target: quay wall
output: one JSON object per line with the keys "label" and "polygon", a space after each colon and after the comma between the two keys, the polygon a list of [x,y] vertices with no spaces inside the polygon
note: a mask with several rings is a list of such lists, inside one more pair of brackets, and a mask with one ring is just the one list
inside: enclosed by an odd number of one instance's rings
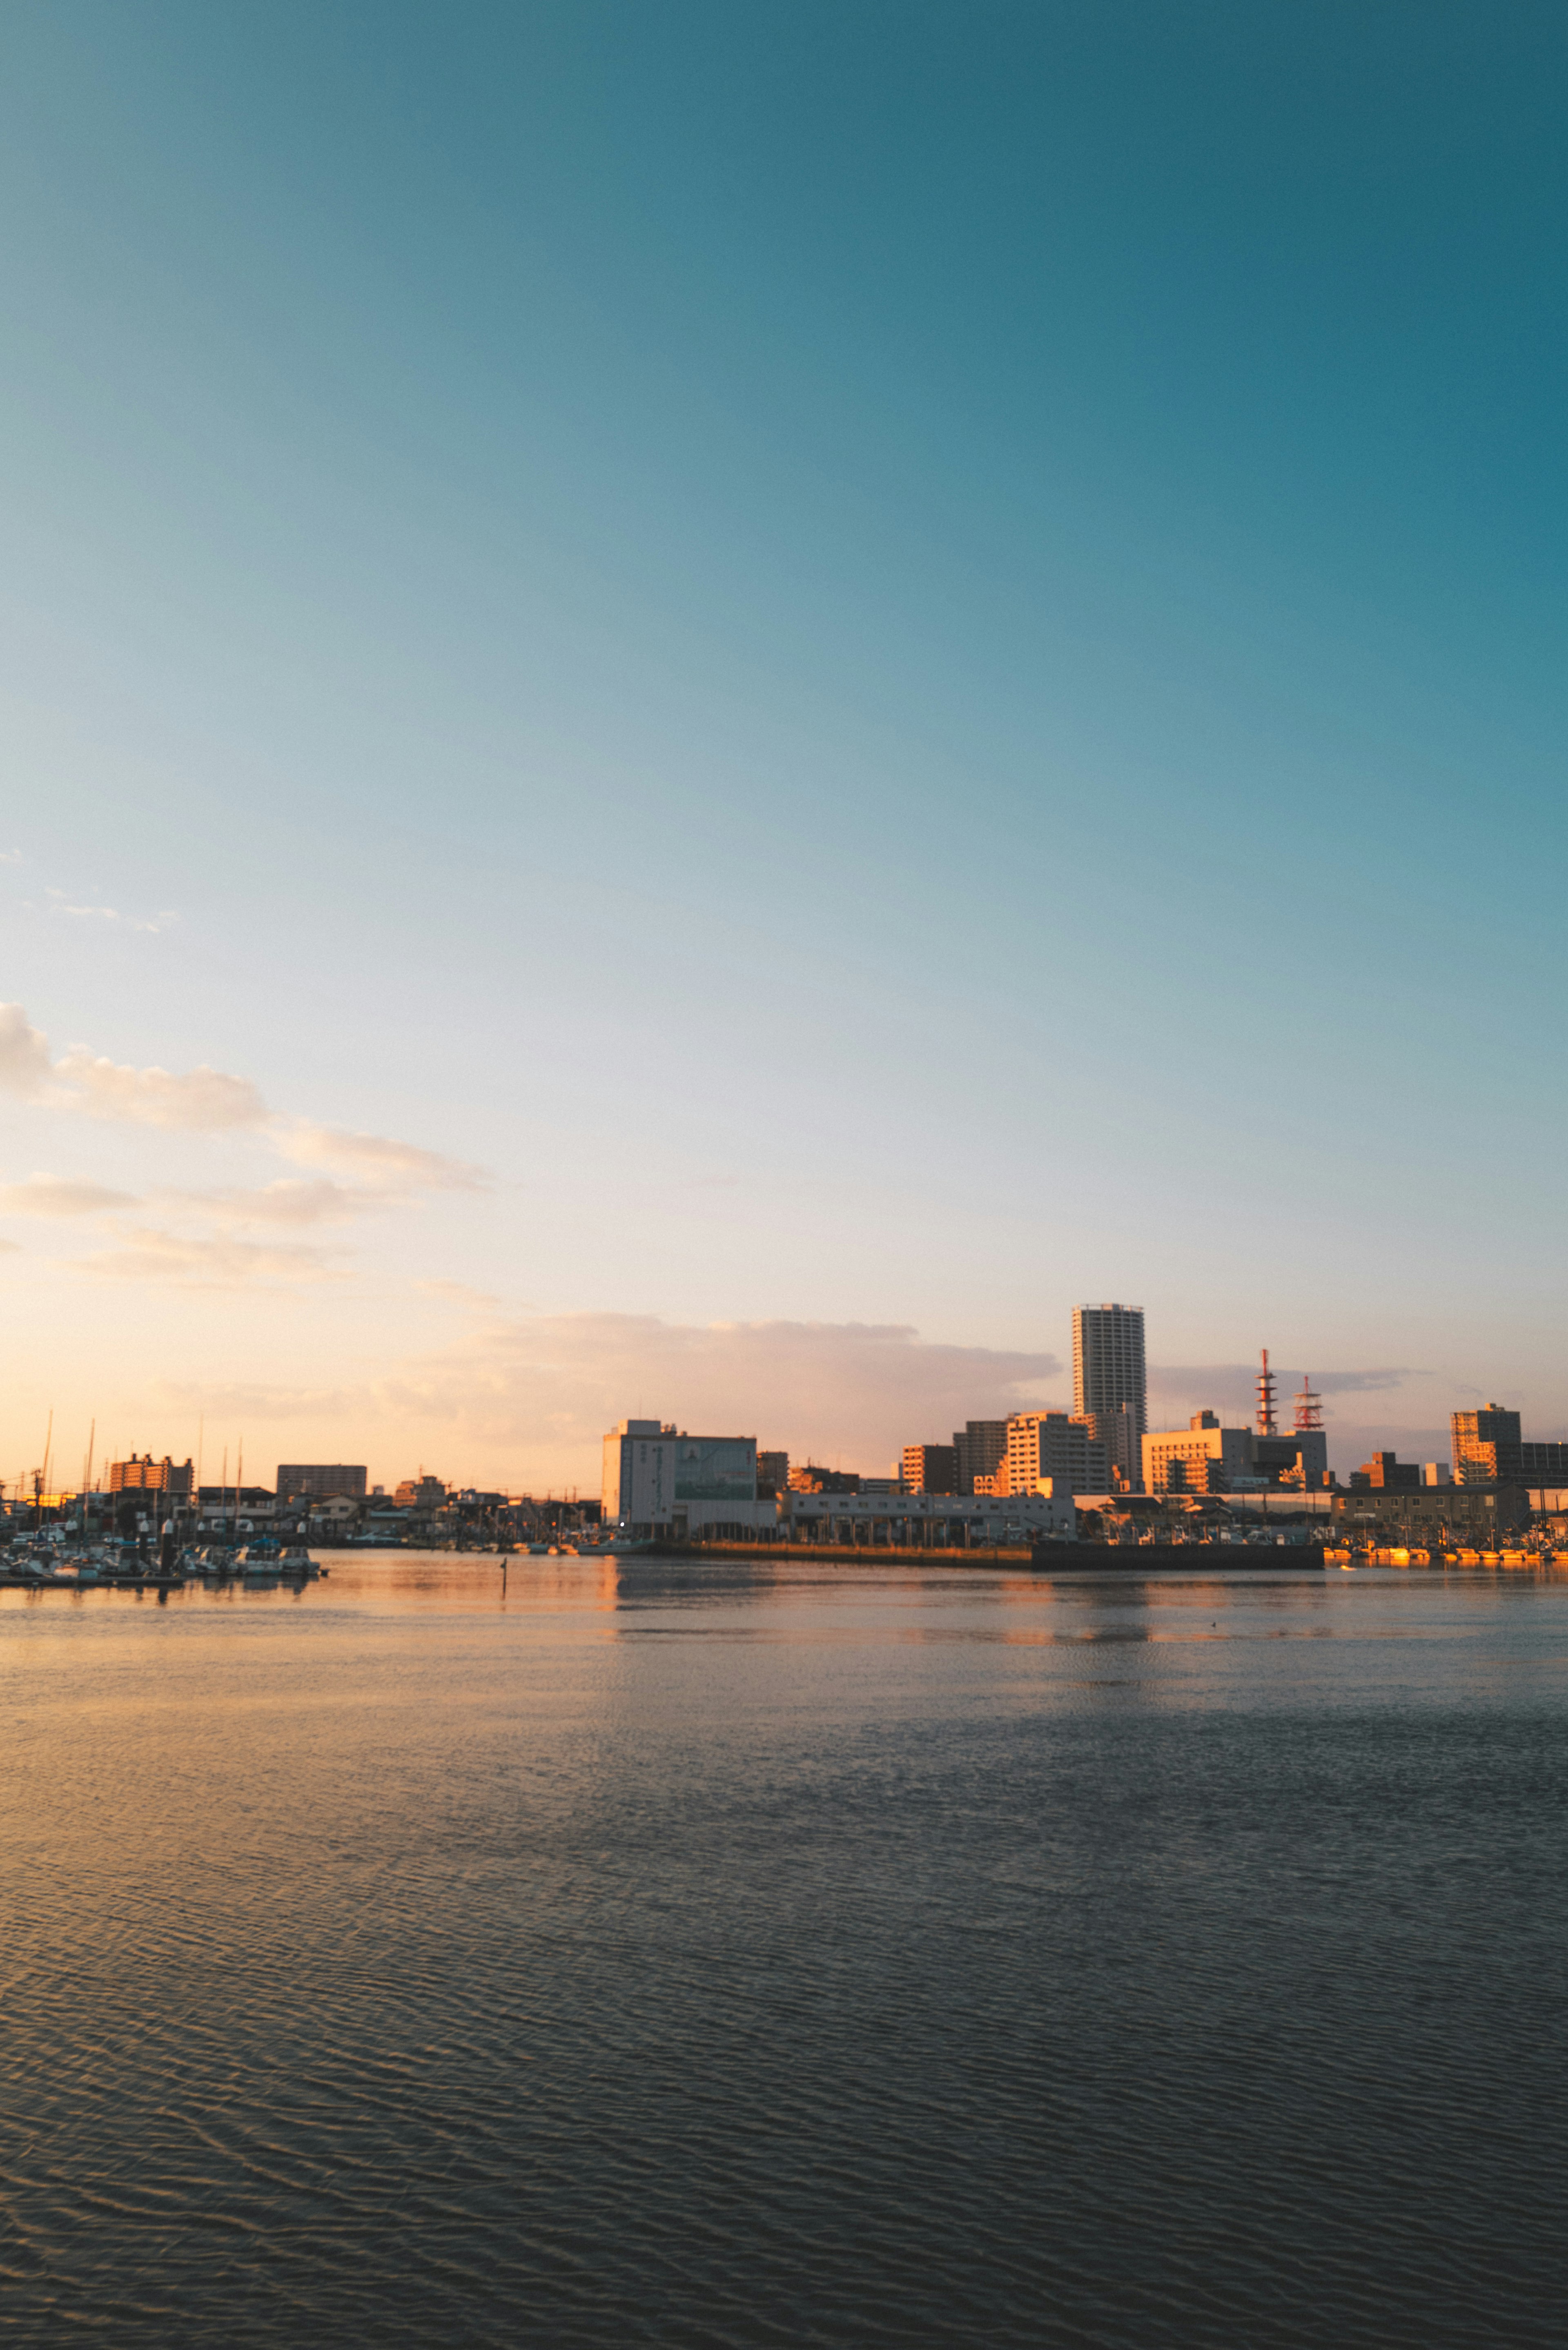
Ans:
{"label": "quay wall", "polygon": [[678,1548],[641,1555],[763,1562],[774,1559],[863,1565],[919,1565],[981,1568],[1000,1565],[1023,1565],[1045,1575],[1088,1571],[1143,1574],[1169,1568],[1206,1575],[1220,1571],[1324,1570],[1324,1555],[1323,1544],[1125,1544],[1065,1542],[1030,1545],[947,1547],[915,1545],[834,1544],[813,1543],[687,1543]]}

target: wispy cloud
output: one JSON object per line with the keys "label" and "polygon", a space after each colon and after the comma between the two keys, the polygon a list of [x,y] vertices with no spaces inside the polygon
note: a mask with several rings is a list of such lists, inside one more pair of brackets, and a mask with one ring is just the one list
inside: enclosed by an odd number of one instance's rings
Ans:
{"label": "wispy cloud", "polygon": [[0,851],[0,864],[20,865],[25,861],[23,854],[19,849],[13,848],[7,851]]}
{"label": "wispy cloud", "polygon": [[76,1270],[88,1275],[118,1281],[149,1281],[183,1288],[228,1290],[260,1285],[293,1285],[347,1278],[327,1251],[301,1244],[259,1243],[238,1239],[192,1238],[158,1228],[126,1226],[121,1229],[119,1246],[76,1262]]}
{"label": "wispy cloud", "polygon": [[433,1151],[385,1138],[298,1120],[277,1125],[276,1146],[297,1163],[337,1168],[365,1182],[389,1189],[476,1190],[487,1188],[490,1179],[483,1170]]}
{"label": "wispy cloud", "polygon": [[256,1223],[298,1227],[348,1221],[369,1211],[384,1210],[398,1203],[384,1191],[342,1185],[329,1179],[281,1178],[254,1189],[169,1191],[154,1195],[156,1204],[167,1211],[196,1215],[232,1227]]}
{"label": "wispy cloud", "polygon": [[99,902],[76,903],[69,900],[64,891],[51,888],[46,890],[46,904],[41,908],[35,906],[30,910],[50,915],[123,926],[130,931],[145,933],[158,933],[178,922],[180,916],[174,910],[163,910],[151,917],[123,916],[119,910]]}
{"label": "wispy cloud", "polygon": [[74,1217],[99,1214],[137,1206],[136,1196],[89,1181],[57,1178],[46,1173],[36,1173],[20,1183],[0,1187],[0,1213],[47,1218]]}
{"label": "wispy cloud", "polygon": [[433,1278],[414,1280],[411,1286],[418,1294],[436,1298],[465,1308],[488,1312],[499,1306],[499,1296],[461,1282]]}
{"label": "wispy cloud", "polygon": [[151,1390],[159,1402],[186,1417],[201,1410],[211,1422],[247,1425],[257,1421],[317,1420],[341,1416],[346,1410],[364,1409],[364,1390],[312,1387],[288,1388],[260,1383],[235,1382],[202,1384],[160,1381]]}

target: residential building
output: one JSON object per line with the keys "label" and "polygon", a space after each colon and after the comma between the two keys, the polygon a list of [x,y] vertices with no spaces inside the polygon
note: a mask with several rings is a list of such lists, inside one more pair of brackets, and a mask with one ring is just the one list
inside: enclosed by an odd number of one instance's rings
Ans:
{"label": "residential building", "polygon": [[950,1496],[958,1494],[958,1452],[955,1445],[913,1444],[902,1448],[902,1486],[907,1492]]}
{"label": "residential building", "polygon": [[189,1503],[194,1493],[195,1477],[191,1460],[177,1467],[167,1455],[161,1461],[154,1461],[150,1454],[110,1464],[109,1492],[142,1492],[157,1493],[169,1501]]}
{"label": "residential building", "polygon": [[276,1491],[280,1501],[300,1498],[324,1500],[343,1496],[357,1500],[365,1499],[367,1488],[367,1471],[364,1465],[327,1464],[281,1464],[276,1471]]}
{"label": "residential building", "polygon": [[956,1458],[956,1491],[961,1496],[977,1492],[977,1479],[994,1478],[1007,1454],[1007,1419],[969,1420],[962,1431],[954,1431],[952,1444]]}
{"label": "residential building", "polygon": [[1429,1487],[1447,1487],[1453,1482],[1449,1464],[1429,1461],[1422,1464],[1421,1482]]}
{"label": "residential building", "polygon": [[394,1500],[401,1506],[431,1510],[438,1508],[447,1500],[448,1489],[442,1482],[421,1471],[416,1479],[402,1481],[395,1490]]}
{"label": "residential building", "polygon": [[1451,1417],[1453,1474],[1459,1483],[1519,1482],[1540,1485],[1568,1482],[1568,1442],[1522,1440],[1520,1414],[1491,1403],[1474,1412],[1455,1412]]}
{"label": "residential building", "polygon": [[1077,1307],[1073,1312],[1074,1418],[1089,1422],[1091,1437],[1105,1446],[1108,1461],[1130,1487],[1142,1482],[1142,1442],[1147,1425],[1144,1310],[1114,1304]]}
{"label": "residential building", "polygon": [[989,1487],[977,1481],[977,1491],[1012,1497],[1033,1494],[1042,1487],[1057,1493],[1101,1491],[1110,1483],[1106,1447],[1095,1438],[1085,1419],[1058,1410],[1010,1415],[1007,1456]]}
{"label": "residential building", "polygon": [[607,1434],[603,1443],[602,1513],[605,1523],[674,1534],[722,1525],[751,1526],[776,1521],[775,1503],[758,1500],[755,1438],[696,1436],[653,1419],[627,1419]]}
{"label": "residential building", "polygon": [[757,1460],[758,1498],[774,1498],[787,1489],[789,1479],[789,1456],[785,1451],[759,1451]]}
{"label": "residential building", "polygon": [[851,1494],[860,1492],[861,1479],[859,1472],[831,1470],[812,1462],[794,1463],[788,1471],[787,1490],[805,1492]]}
{"label": "residential building", "polygon": [[1452,1463],[1455,1482],[1459,1484],[1496,1483],[1501,1478],[1521,1482],[1521,1415],[1490,1402],[1480,1410],[1453,1412],[1450,1419]]}
{"label": "residential building", "polygon": [[1145,1436],[1142,1444],[1142,1482],[1147,1492],[1200,1494],[1228,1492],[1238,1481],[1253,1482],[1257,1477],[1254,1432],[1249,1427],[1224,1428],[1211,1409],[1195,1413],[1186,1430],[1155,1431]]}

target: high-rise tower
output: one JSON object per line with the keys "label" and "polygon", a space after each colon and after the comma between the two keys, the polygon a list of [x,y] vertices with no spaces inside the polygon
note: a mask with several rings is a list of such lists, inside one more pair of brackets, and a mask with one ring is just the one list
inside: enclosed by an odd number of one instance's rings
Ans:
{"label": "high-rise tower", "polygon": [[1144,1310],[1113,1304],[1075,1308],[1073,1321],[1075,1417],[1091,1420],[1094,1438],[1106,1445],[1109,1461],[1132,1488],[1142,1486],[1142,1440],[1147,1426]]}

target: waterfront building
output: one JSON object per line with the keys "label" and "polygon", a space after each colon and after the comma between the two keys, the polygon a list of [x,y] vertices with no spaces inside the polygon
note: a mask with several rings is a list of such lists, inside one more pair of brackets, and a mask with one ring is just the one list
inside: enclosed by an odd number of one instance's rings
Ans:
{"label": "waterfront building", "polygon": [[1074,1417],[1089,1422],[1092,1437],[1105,1446],[1108,1461],[1131,1487],[1142,1482],[1142,1442],[1147,1425],[1144,1310],[1112,1303],[1075,1308],[1073,1318]]}
{"label": "waterfront building", "polygon": [[962,1431],[954,1431],[952,1444],[956,1458],[956,1491],[960,1496],[975,1493],[979,1478],[994,1478],[1007,1453],[1007,1420],[1003,1419],[969,1420]]}
{"label": "waterfront building", "polygon": [[448,1489],[442,1482],[421,1471],[417,1479],[402,1481],[395,1490],[394,1499],[399,1505],[429,1510],[438,1508],[447,1500]]}
{"label": "waterfront building", "polygon": [[956,1445],[912,1444],[902,1448],[902,1486],[907,1492],[952,1496],[961,1491],[958,1482],[958,1454]]}
{"label": "waterfront building", "polygon": [[326,1500],[342,1496],[357,1500],[365,1499],[367,1488],[367,1471],[364,1465],[331,1464],[281,1464],[276,1471],[276,1491],[280,1502],[296,1499]]}
{"label": "waterfront building", "polygon": [[1443,1487],[1339,1490],[1333,1495],[1333,1524],[1349,1537],[1358,1535],[1378,1546],[1415,1544],[1490,1548],[1529,1523],[1532,1499],[1524,1488],[1504,1484],[1483,1487],[1474,1483],[1457,1483]]}
{"label": "waterfront building", "polygon": [[1227,1492],[1237,1481],[1256,1479],[1255,1436],[1249,1427],[1224,1428],[1211,1409],[1194,1414],[1187,1429],[1147,1433],[1142,1440],[1142,1482],[1147,1492],[1200,1494]]}
{"label": "waterfront building", "polygon": [[644,1533],[667,1532],[673,1536],[720,1527],[753,1528],[776,1522],[776,1503],[757,1499],[757,1446],[754,1437],[699,1437],[654,1419],[624,1419],[603,1439],[602,1513],[605,1523]]}
{"label": "waterfront building", "polygon": [[167,1455],[161,1461],[154,1461],[150,1454],[110,1464],[109,1485],[110,1492],[153,1492],[171,1502],[189,1503],[194,1492],[194,1470],[190,1460],[177,1467]]}
{"label": "waterfront building", "polygon": [[1072,1536],[1076,1531],[1076,1512],[1071,1493],[1056,1491],[1007,1496],[919,1494],[788,1494],[780,1508],[779,1531],[785,1538],[843,1544],[943,1547],[1025,1542],[1051,1536]]}

